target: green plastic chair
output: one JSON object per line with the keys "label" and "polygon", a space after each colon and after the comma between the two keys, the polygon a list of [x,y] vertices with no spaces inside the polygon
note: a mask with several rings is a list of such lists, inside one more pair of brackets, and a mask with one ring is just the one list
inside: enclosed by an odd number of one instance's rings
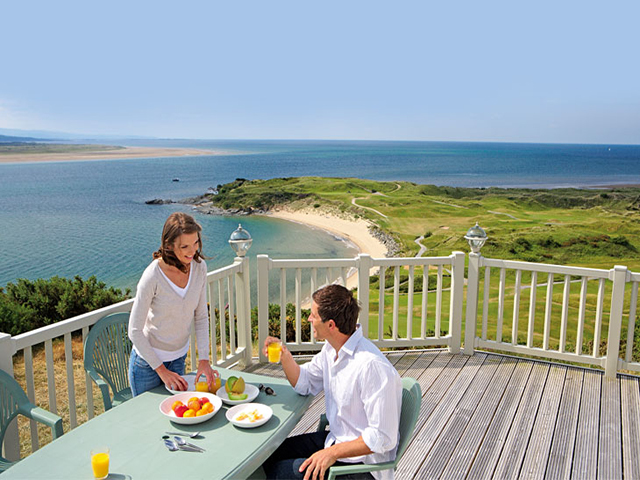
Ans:
{"label": "green plastic chair", "polygon": [[102,318],[91,328],[84,345],[84,368],[100,389],[103,399],[105,411],[132,398],[128,377],[128,367],[129,359],[132,348],[132,343],[128,336],[128,329],[129,313],[113,313]]}
{"label": "green plastic chair", "polygon": [[[402,378],[402,403],[399,430],[399,442],[395,460],[376,464],[333,466],[329,469],[327,476],[327,480],[334,480],[336,476],[367,472],[377,471],[396,468],[406,449],[413,434],[421,405],[422,395],[420,386],[414,378]],[[325,414],[322,414],[317,431],[325,431],[328,421]]]}
{"label": "green plastic chair", "polygon": [[[13,377],[4,371],[0,369],[0,447],[3,443],[5,434],[9,425],[18,414],[24,415],[26,417],[51,427],[53,440],[59,437],[63,434],[62,418],[56,415],[31,403],[28,398],[23,389]],[[0,474],[16,463],[8,460],[0,456]]]}

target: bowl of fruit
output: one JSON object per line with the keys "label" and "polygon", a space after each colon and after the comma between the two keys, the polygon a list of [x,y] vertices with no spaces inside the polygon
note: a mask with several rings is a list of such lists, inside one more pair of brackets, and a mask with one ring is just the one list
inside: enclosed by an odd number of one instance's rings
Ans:
{"label": "bowl of fruit", "polygon": [[254,385],[245,383],[244,379],[241,377],[230,376],[226,381],[224,386],[225,388],[220,388],[217,392],[217,394],[225,404],[236,405],[253,401],[259,395],[259,389]]}
{"label": "bowl of fruit", "polygon": [[222,403],[221,399],[214,394],[202,392],[198,392],[197,395],[192,392],[186,392],[174,395],[163,400],[159,407],[160,411],[173,422],[180,424],[197,424],[205,421],[211,418],[221,409]]}

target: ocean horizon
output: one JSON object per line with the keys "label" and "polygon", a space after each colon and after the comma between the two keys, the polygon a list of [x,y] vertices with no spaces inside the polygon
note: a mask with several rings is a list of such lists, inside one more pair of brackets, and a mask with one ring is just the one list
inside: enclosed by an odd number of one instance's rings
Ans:
{"label": "ocean horizon", "polygon": [[[577,188],[640,184],[640,145],[587,145],[437,142],[301,141],[128,140],[119,145],[210,149],[231,152],[226,155],[0,164],[0,212],[2,249],[4,253],[0,258],[0,287],[19,278],[88,277],[92,275],[109,285],[133,290],[153,251],[157,249],[164,220],[173,210],[192,211],[187,205],[146,205],[145,201],[157,198],[176,200],[203,194],[207,189],[239,178],[256,179],[303,176],[352,177],[384,181],[400,181],[458,187]],[[281,220],[257,216],[222,217],[193,213],[203,226],[208,269],[212,270],[231,263],[234,255],[226,241],[240,222],[252,234],[254,241],[248,257],[265,253],[277,258],[352,257],[358,249],[330,234]]]}

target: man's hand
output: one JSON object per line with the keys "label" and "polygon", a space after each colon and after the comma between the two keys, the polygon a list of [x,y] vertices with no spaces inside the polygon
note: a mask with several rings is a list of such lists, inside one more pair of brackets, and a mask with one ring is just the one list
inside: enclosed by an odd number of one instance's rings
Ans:
{"label": "man's hand", "polygon": [[322,480],[327,469],[331,467],[337,460],[333,453],[332,447],[325,448],[316,452],[303,462],[299,470],[301,473],[306,469],[304,480]]}

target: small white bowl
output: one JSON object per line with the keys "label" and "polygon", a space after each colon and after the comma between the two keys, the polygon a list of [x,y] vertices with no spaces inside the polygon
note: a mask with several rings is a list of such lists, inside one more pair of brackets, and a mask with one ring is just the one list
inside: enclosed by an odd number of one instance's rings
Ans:
{"label": "small white bowl", "polygon": [[188,383],[187,390],[184,391],[174,390],[171,389],[165,385],[165,388],[174,395],[183,393],[188,392],[196,392],[195,386],[195,379],[196,375],[195,373],[191,373],[182,376],[187,382]]}
{"label": "small white bowl", "polygon": [[[258,403],[245,403],[245,404],[233,406],[226,413],[227,420],[234,425],[241,428],[254,428],[265,424],[270,419],[273,414],[271,407]],[[235,420],[243,411],[248,413],[253,411],[256,410],[264,417],[252,423],[249,419],[239,420]]]}
{"label": "small white bowl", "polygon": [[224,385],[218,390],[217,394],[221,399],[225,403],[229,405],[236,405],[248,403],[253,401],[258,395],[260,391],[257,387],[251,384],[245,384],[245,390],[246,391],[242,392],[247,394],[247,398],[243,400],[233,400],[229,399],[228,394],[225,389]]}
{"label": "small white bowl", "polygon": [[[161,403],[159,407],[161,413],[175,423],[189,425],[201,423],[213,417],[222,408],[222,400],[217,396],[207,392],[181,392],[165,399]],[[178,400],[187,405],[188,400],[194,396],[199,398],[206,397],[210,401],[214,408],[213,412],[211,412],[205,415],[193,417],[178,417],[172,409],[172,404]]]}

